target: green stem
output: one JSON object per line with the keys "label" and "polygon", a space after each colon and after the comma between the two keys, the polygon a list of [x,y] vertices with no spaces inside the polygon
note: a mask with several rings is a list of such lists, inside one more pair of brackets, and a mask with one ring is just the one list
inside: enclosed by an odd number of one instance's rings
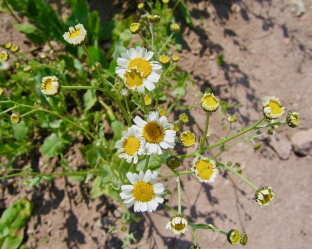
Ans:
{"label": "green stem", "polygon": [[286,123],[286,120],[284,120],[282,121],[276,122],[267,124],[263,126],[258,126],[254,128],[256,129],[260,129],[273,126],[276,125],[278,125]]}
{"label": "green stem", "polygon": [[23,114],[23,115],[20,116],[23,117],[24,117],[32,113],[38,112],[38,110],[36,109],[33,110]]}
{"label": "green stem", "polygon": [[165,204],[160,204],[169,210],[176,215],[178,214],[175,210]]}
{"label": "green stem", "polygon": [[238,176],[240,178],[253,188],[254,190],[258,190],[258,188],[253,184],[245,178],[235,170],[232,168],[226,165],[219,162],[217,162],[215,163],[225,168],[226,170],[231,172]]}
{"label": "green stem", "polygon": [[150,155],[147,155],[146,162],[145,163],[144,172],[146,172],[147,171],[150,158]]}
{"label": "green stem", "polygon": [[172,177],[177,176],[178,173],[179,176],[188,174],[192,174],[195,173],[191,170],[185,170],[187,171],[179,172],[176,174],[161,175],[158,175],[158,177]]}
{"label": "green stem", "polygon": [[[4,114],[8,112],[17,108],[19,107],[17,106],[13,106],[15,107],[12,107],[0,113],[0,115]],[[1,101],[2,103],[5,101]],[[9,102],[8,101],[8,103],[9,103]]]}
{"label": "green stem", "polygon": [[180,182],[180,178],[178,175],[176,178],[177,183],[177,187],[178,201],[178,214],[182,215],[181,214],[181,189]]}
{"label": "green stem", "polygon": [[9,6],[6,1],[1,1],[3,2],[4,2],[4,3],[9,11],[10,13],[16,21],[20,24],[21,22],[15,15]]}
{"label": "green stem", "polygon": [[176,8],[180,2],[182,0],[178,0],[173,8],[172,12],[173,14]]}
{"label": "green stem", "polygon": [[146,44],[147,46],[147,47],[151,48],[150,44],[146,38],[140,33],[139,34],[140,36]]}
{"label": "green stem", "polygon": [[145,103],[143,94],[139,94],[141,99],[142,104],[144,109],[144,114],[148,114],[147,111],[147,109]]}
{"label": "green stem", "polygon": [[201,150],[203,147],[207,137],[209,122],[210,112],[207,111],[206,118],[206,122],[205,131],[203,136],[200,140],[200,145],[199,149]]}
{"label": "green stem", "polygon": [[172,38],[174,34],[175,33],[171,33],[171,34],[168,38],[167,40],[162,47],[158,52],[155,57],[157,60],[159,56],[162,51],[167,45]]}

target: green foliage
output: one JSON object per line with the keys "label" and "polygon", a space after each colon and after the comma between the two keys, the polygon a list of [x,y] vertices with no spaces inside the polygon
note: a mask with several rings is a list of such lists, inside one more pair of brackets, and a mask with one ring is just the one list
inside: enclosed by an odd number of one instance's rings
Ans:
{"label": "green foliage", "polygon": [[183,1],[180,1],[179,6],[178,5],[179,9],[179,10],[187,25],[191,27],[192,28],[194,28],[194,25],[191,18],[191,15],[186,5]]}
{"label": "green foliage", "polygon": [[30,217],[31,217],[31,213],[33,208],[33,203],[24,198],[19,200],[14,203],[4,211],[1,217],[0,222],[0,245],[1,249],[15,249],[19,247],[24,237],[24,230]]}
{"label": "green foliage", "polygon": [[218,61],[216,61],[219,66],[223,66],[224,62],[224,54],[222,53],[217,60]]}
{"label": "green foliage", "polygon": [[67,135],[63,137],[57,137],[57,135],[53,133],[49,137],[45,138],[42,148],[42,152],[43,156],[52,157],[54,157],[62,153],[71,140],[71,136],[69,135]]}

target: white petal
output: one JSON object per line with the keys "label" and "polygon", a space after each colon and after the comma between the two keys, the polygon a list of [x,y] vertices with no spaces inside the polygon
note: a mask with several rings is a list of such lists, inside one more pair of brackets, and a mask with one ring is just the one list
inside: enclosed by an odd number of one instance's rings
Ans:
{"label": "white petal", "polygon": [[122,67],[125,68],[127,68],[129,63],[130,62],[126,59],[122,58],[118,58],[117,60],[117,64]]}
{"label": "white petal", "polygon": [[150,81],[146,79],[145,78],[143,85],[144,83],[144,85],[149,91],[153,91],[155,88],[155,84],[154,84]]}
{"label": "white petal", "polygon": [[134,123],[138,126],[142,128],[145,126],[146,122],[142,120],[139,116],[136,116],[133,120]]}
{"label": "white petal", "polygon": [[148,182],[149,182],[152,176],[151,170],[147,170],[144,176],[143,181]]}
{"label": "white petal", "polygon": [[133,184],[137,183],[139,180],[139,176],[136,174],[135,173],[133,174],[130,172],[129,171],[126,175],[129,181]]}
{"label": "white petal", "polygon": [[133,185],[122,185],[121,188],[122,192],[124,192],[128,193],[132,192],[134,188]]}

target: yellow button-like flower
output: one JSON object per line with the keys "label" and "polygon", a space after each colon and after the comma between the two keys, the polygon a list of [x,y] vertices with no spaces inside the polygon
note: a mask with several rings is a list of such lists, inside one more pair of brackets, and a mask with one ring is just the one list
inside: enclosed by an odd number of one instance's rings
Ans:
{"label": "yellow button-like flower", "polygon": [[170,25],[170,30],[174,33],[176,33],[180,32],[180,26],[177,24],[175,23]]}
{"label": "yellow button-like flower", "polygon": [[274,96],[266,96],[263,100],[262,98],[263,109],[263,113],[266,118],[271,120],[274,119],[281,117],[285,110],[285,107],[281,106],[279,99]]}
{"label": "yellow button-like flower", "polygon": [[160,16],[158,15],[149,15],[148,17],[148,21],[152,23],[156,23],[160,21]]}
{"label": "yellow button-like flower", "polygon": [[21,122],[21,118],[19,114],[17,113],[12,113],[11,117],[9,118],[11,118],[11,122],[14,124],[20,123]]}
{"label": "yellow button-like flower", "polygon": [[12,45],[12,43],[10,42],[8,43],[6,43],[5,46],[6,49],[10,49]]}
{"label": "yellow button-like flower", "polygon": [[161,116],[165,116],[167,112],[166,111],[165,109],[161,109],[159,112],[160,117]]}
{"label": "yellow button-like flower", "polygon": [[288,125],[289,126],[293,128],[297,127],[299,124],[300,123],[299,118],[299,113],[295,112],[289,112],[286,118],[286,121]]}
{"label": "yellow button-like flower", "polygon": [[137,5],[138,9],[143,9],[144,7],[144,3],[140,3]]}
{"label": "yellow button-like flower", "polygon": [[41,92],[46,95],[50,95],[52,96],[56,95],[60,92],[61,88],[61,85],[59,79],[55,76],[47,76],[49,77],[44,77],[42,80],[41,88]]}
{"label": "yellow button-like flower", "polygon": [[203,109],[209,112],[214,112],[218,109],[219,105],[219,100],[215,97],[213,93],[206,93],[201,99],[201,105]]}
{"label": "yellow button-like flower", "polygon": [[188,230],[188,220],[186,216],[184,215],[176,215],[172,218],[171,218],[169,222],[167,223],[166,228],[172,231],[176,234],[180,234],[183,233]]}
{"label": "yellow button-like flower", "polygon": [[3,51],[0,53],[0,57],[2,61],[7,61],[9,58],[9,54],[5,51]]}
{"label": "yellow button-like flower", "polygon": [[186,113],[183,113],[179,115],[179,121],[183,124],[188,124],[189,120],[189,119]]}
{"label": "yellow button-like flower", "polygon": [[269,205],[269,202],[274,199],[275,195],[273,192],[273,191],[272,187],[266,187],[266,186],[258,189],[255,194],[255,198],[254,198],[256,202],[260,205],[260,207],[264,206]]}
{"label": "yellow button-like flower", "polygon": [[169,62],[169,57],[165,55],[161,55],[159,58],[159,61],[163,64],[168,64]]}
{"label": "yellow button-like flower", "polygon": [[180,57],[176,55],[172,55],[172,61],[174,62],[178,62],[180,58],[178,58]]}
{"label": "yellow button-like flower", "polygon": [[81,46],[86,42],[87,38],[87,32],[82,24],[78,24],[74,27],[71,27],[69,28],[69,32],[65,32],[63,36],[63,37],[66,41],[72,45],[77,46]]}
{"label": "yellow button-like flower", "polygon": [[227,119],[229,123],[233,123],[237,121],[237,119],[235,115],[231,116],[230,115]]}
{"label": "yellow button-like flower", "polygon": [[132,34],[136,34],[140,32],[141,31],[141,27],[140,23],[132,23],[130,27],[130,30]]}
{"label": "yellow button-like flower", "polygon": [[230,244],[238,244],[240,241],[240,235],[239,231],[235,230],[237,229],[233,229],[229,231],[227,235],[227,239]]}
{"label": "yellow button-like flower", "polygon": [[193,146],[195,143],[195,137],[194,133],[193,133],[189,131],[184,131],[186,132],[182,132],[180,135],[181,142],[183,146],[187,148]]}
{"label": "yellow button-like flower", "polygon": [[19,50],[19,46],[13,44],[11,47],[11,51],[15,53],[16,52]]}
{"label": "yellow button-like flower", "polygon": [[201,182],[209,183],[210,182],[214,182],[215,179],[217,175],[218,171],[216,168],[216,165],[214,161],[204,157],[200,158],[195,156],[191,170],[195,172],[195,174],[200,181]]}
{"label": "yellow button-like flower", "polygon": [[146,106],[147,106],[151,105],[152,101],[152,98],[150,96],[146,95],[144,97],[144,102]]}

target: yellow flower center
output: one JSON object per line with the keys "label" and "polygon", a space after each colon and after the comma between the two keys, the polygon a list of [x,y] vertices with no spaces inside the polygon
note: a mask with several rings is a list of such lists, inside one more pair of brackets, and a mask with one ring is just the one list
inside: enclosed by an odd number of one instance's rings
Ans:
{"label": "yellow flower center", "polygon": [[124,141],[123,145],[125,152],[126,153],[131,156],[133,156],[137,151],[138,153],[139,147],[140,149],[140,144],[139,140],[135,137],[131,137],[133,136],[130,137]]}
{"label": "yellow flower center", "polygon": [[53,90],[52,85],[52,78],[51,80],[50,78],[46,80],[45,85],[45,90]]}
{"label": "yellow flower center", "polygon": [[169,59],[168,56],[163,55],[161,56],[160,57],[160,62],[164,64],[165,64],[169,63]]}
{"label": "yellow flower center", "polygon": [[201,179],[205,180],[209,180],[211,177],[213,173],[213,165],[209,162],[205,160],[198,160],[195,165],[195,169],[198,171],[198,175]]}
{"label": "yellow flower center", "polygon": [[152,101],[152,100],[149,96],[145,95],[144,97],[144,101],[146,105],[150,105]]}
{"label": "yellow flower center", "polygon": [[161,111],[160,109],[159,115],[161,116],[165,116],[166,114],[166,110],[162,109]]}
{"label": "yellow flower center", "polygon": [[181,222],[181,223],[173,225],[171,222],[171,224],[173,229],[177,231],[183,231],[181,230],[185,229],[185,227],[186,225]]}
{"label": "yellow flower center", "polygon": [[151,122],[149,122],[144,126],[143,131],[143,135],[147,142],[152,143],[159,143],[163,140],[164,134],[164,128],[155,121]]}
{"label": "yellow flower center", "polygon": [[131,60],[128,66],[128,69],[131,69],[136,67],[136,69],[143,73],[143,78],[146,78],[152,71],[152,67],[149,62],[144,59],[140,58],[136,58]]}
{"label": "yellow flower center", "polygon": [[132,193],[136,201],[146,202],[151,201],[154,197],[154,191],[153,186],[149,183],[147,183],[143,181],[142,182],[138,182],[134,184],[134,189]]}
{"label": "yellow flower center", "polygon": [[282,113],[282,109],[279,104],[273,101],[270,101],[268,105],[264,107],[270,107],[271,113],[269,114],[272,114],[277,115]]}
{"label": "yellow flower center", "polygon": [[188,146],[194,145],[195,141],[195,137],[193,133],[189,132],[185,132],[181,133],[181,138],[183,145]]}
{"label": "yellow flower center", "polygon": [[230,238],[230,242],[231,240],[232,244],[238,244],[240,240],[240,235],[238,231],[237,230],[233,230],[232,232],[231,230]]}
{"label": "yellow flower center", "polygon": [[126,83],[130,88],[136,88],[141,86],[143,82],[143,79],[141,75],[140,71],[136,70],[137,69],[133,69],[129,72],[127,71],[124,76],[126,80],[125,84]]}
{"label": "yellow flower center", "polygon": [[19,121],[19,117],[17,116],[12,116],[11,119],[13,123],[18,123]]}
{"label": "yellow flower center", "polygon": [[130,31],[133,32],[137,32],[140,28],[140,24],[138,23],[132,23],[130,27]]}
{"label": "yellow flower center", "polygon": [[6,53],[2,52],[4,53],[1,53],[1,60],[6,60],[7,56]]}
{"label": "yellow flower center", "polygon": [[77,30],[71,33],[69,38],[72,39],[73,39],[78,36],[80,35],[80,30]]}
{"label": "yellow flower center", "polygon": [[262,193],[263,195],[263,200],[260,200],[260,202],[264,205],[270,202],[271,199],[272,201],[272,195],[270,190],[268,189],[269,194],[267,195]]}
{"label": "yellow flower center", "polygon": [[202,101],[205,105],[213,107],[211,106],[214,106],[218,104],[218,101],[211,95],[207,95],[203,97]]}

